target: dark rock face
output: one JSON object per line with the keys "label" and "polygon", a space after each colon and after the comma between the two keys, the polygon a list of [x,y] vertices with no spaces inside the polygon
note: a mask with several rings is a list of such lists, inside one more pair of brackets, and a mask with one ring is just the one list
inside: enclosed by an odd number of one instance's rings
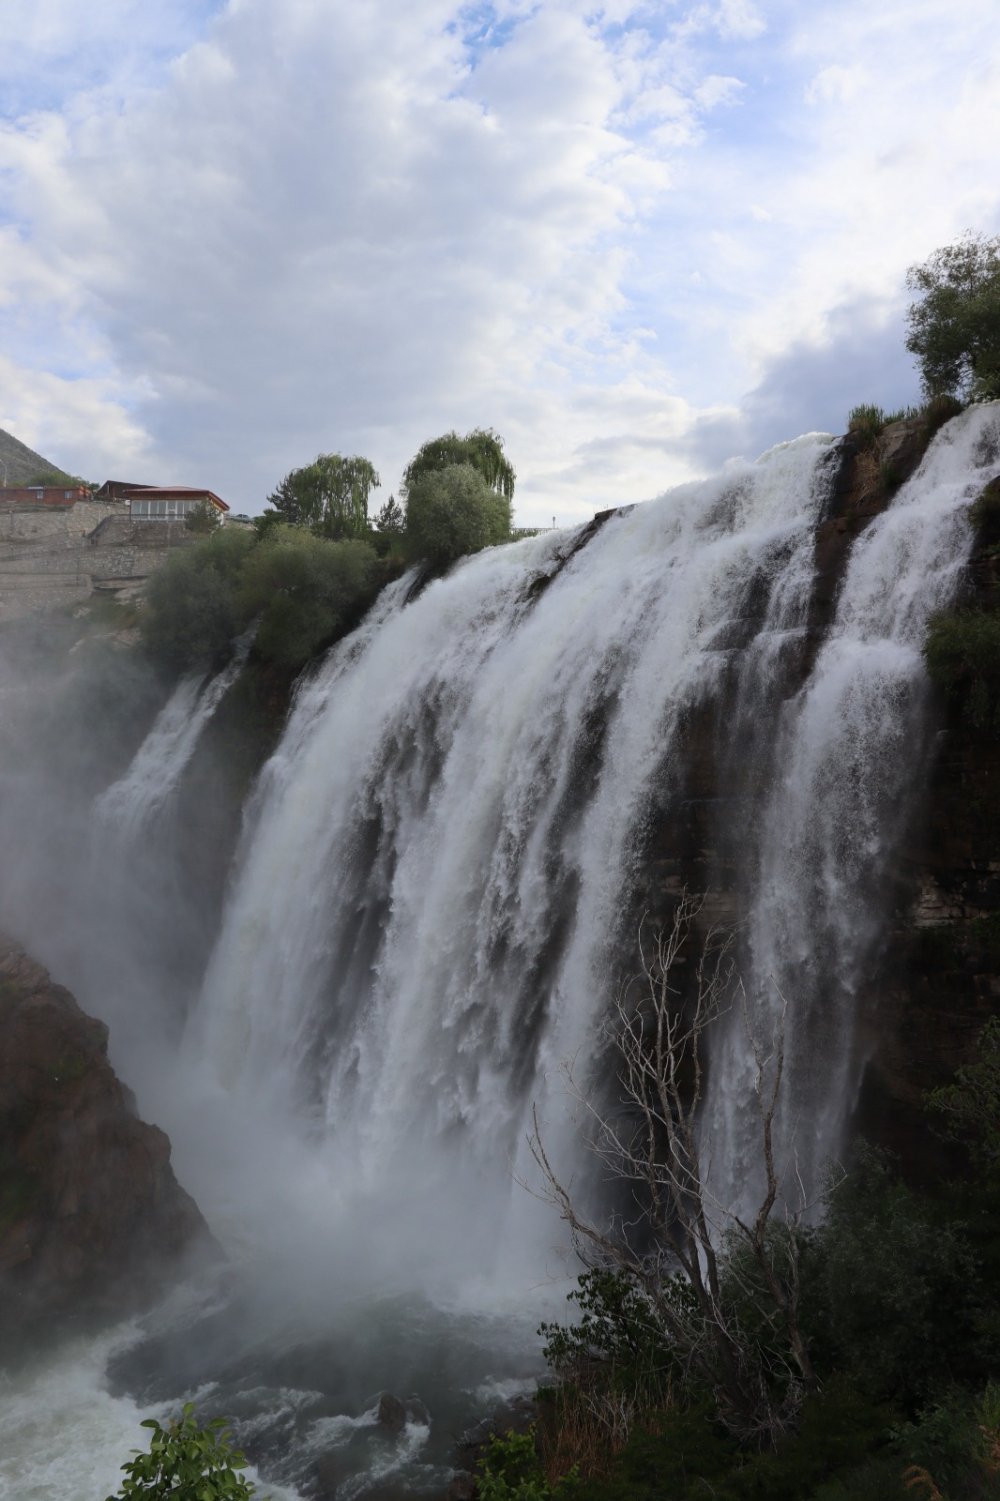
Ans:
{"label": "dark rock face", "polygon": [[131,1096],[115,1075],[106,1057],[107,1029],[83,1013],[69,992],[52,983],[47,972],[9,940],[0,940],[0,1330],[8,1339],[30,1333],[32,1338],[70,1320],[90,1323],[119,1316],[153,1300],[188,1255],[213,1247],[200,1211],[172,1174],[169,1142],[163,1132],[138,1120]]}
{"label": "dark rock face", "polygon": [[[959,704],[938,697],[932,708],[936,735],[934,763],[920,813],[899,856],[899,885],[888,948],[873,982],[862,1017],[868,1061],[859,1102],[858,1123],[862,1131],[900,1153],[915,1169],[947,1166],[948,1148],[930,1128],[924,1104],[927,1091],[952,1078],[956,1069],[974,1057],[978,1037],[989,1017],[1000,1013],[1000,738],[969,723]],[[996,607],[996,537],[986,528],[980,532],[965,577],[963,603],[973,609]]]}
{"label": "dark rock face", "polygon": [[[850,1130],[894,1151],[914,1177],[948,1168],[952,1153],[926,1109],[926,1095],[974,1056],[978,1036],[989,1017],[1000,1013],[1000,738],[972,727],[957,705],[935,694],[929,706],[933,752],[927,781],[887,876],[883,895],[888,929],[858,996],[860,1089]],[[725,926],[738,923],[743,913],[732,850],[752,827],[760,795],[752,746],[737,745],[728,761],[721,757],[720,709],[711,700],[692,709],[672,771],[683,794],[651,813],[633,924],[644,910],[656,921],[668,921],[681,889],[706,893],[705,920]],[[932,433],[926,421],[919,417],[888,425],[873,444],[850,432],[831,451],[831,489],[815,538],[814,576],[805,641],[788,665],[785,692],[790,696],[802,685],[833,617],[854,542],[919,466]],[[964,579],[961,602],[972,608],[996,608],[1000,593],[1000,511],[985,516]],[[738,727],[726,725],[731,741]]]}

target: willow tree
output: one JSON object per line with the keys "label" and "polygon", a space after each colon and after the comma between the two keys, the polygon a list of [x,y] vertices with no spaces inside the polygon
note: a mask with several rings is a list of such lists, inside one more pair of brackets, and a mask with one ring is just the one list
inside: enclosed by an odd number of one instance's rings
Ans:
{"label": "willow tree", "polygon": [[481,475],[490,489],[510,504],[515,488],[516,472],[504,453],[504,441],[493,429],[475,428],[463,437],[452,431],[422,445],[404,473],[403,488],[407,496],[418,481],[426,476],[454,466],[469,465]]}
{"label": "willow tree", "polygon": [[366,537],[368,530],[368,504],[371,491],[380,485],[379,477],[369,460],[359,456],[346,457],[334,453],[318,455],[314,463],[289,472],[268,499],[268,503],[287,523],[308,527],[318,534],[336,540]]}

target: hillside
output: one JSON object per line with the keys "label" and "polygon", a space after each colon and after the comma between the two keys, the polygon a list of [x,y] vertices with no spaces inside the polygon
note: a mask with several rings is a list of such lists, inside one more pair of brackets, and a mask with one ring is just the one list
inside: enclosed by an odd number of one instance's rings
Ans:
{"label": "hillside", "polygon": [[[5,430],[0,429],[0,481],[7,486],[17,486],[31,483],[39,474],[53,472],[63,474],[61,467],[40,455]],[[6,469],[5,480],[3,474],[4,465]]]}

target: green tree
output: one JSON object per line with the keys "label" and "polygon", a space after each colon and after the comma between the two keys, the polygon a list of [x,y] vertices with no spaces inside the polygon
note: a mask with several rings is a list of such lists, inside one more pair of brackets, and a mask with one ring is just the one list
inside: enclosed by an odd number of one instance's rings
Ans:
{"label": "green tree", "polygon": [[202,1428],[195,1421],[193,1403],[183,1407],[182,1416],[164,1427],[155,1419],[145,1420],[141,1426],[152,1430],[149,1450],[134,1452],[134,1457],[121,1467],[126,1477],[116,1497],[108,1497],[107,1501],[218,1501],[250,1501],[256,1494],[255,1486],[239,1473],[248,1466],[244,1455],[231,1447],[224,1418],[214,1419]]}
{"label": "green tree", "polygon": [[937,249],[925,263],[909,268],[906,286],[920,297],[908,308],[906,348],[916,356],[924,390],[929,397],[950,392],[974,400],[1000,399],[1000,236],[990,238],[969,232],[954,244]]}
{"label": "green tree", "polygon": [[333,540],[364,537],[368,529],[368,503],[371,490],[380,486],[380,480],[370,461],[360,456],[344,457],[338,454],[320,454],[313,463],[290,472],[268,498],[268,503],[289,524],[309,527],[317,533]]}
{"label": "green tree", "polygon": [[445,568],[460,557],[509,540],[511,517],[510,501],[490,486],[480,472],[469,463],[461,463],[421,474],[409,487],[406,524],[406,546],[411,559],[429,562],[434,568]]}
{"label": "green tree", "polygon": [[257,540],[254,533],[240,529],[219,528],[213,535],[170,555],[165,565],[149,578],[140,629],[149,653],[173,668],[206,667],[226,650],[251,618],[240,603],[238,587],[243,567]]}
{"label": "green tree", "polygon": [[976,1059],[958,1070],[953,1083],[934,1090],[929,1097],[930,1106],[943,1117],[952,1133],[968,1143],[975,1159],[988,1176],[1000,1179],[1000,1017],[992,1017],[980,1035]]}
{"label": "green tree", "polygon": [[379,557],[383,557],[401,543],[407,529],[407,519],[401,505],[394,495],[390,496],[372,523],[372,530],[375,549]]}
{"label": "green tree", "polygon": [[202,502],[185,516],[185,528],[197,535],[211,535],[221,524],[220,516],[218,511],[210,502]]}
{"label": "green tree", "polygon": [[335,543],[290,526],[277,526],[257,545],[242,571],[238,594],[240,612],[245,619],[260,616],[254,647],[256,655],[288,671],[301,667],[315,652],[350,627],[370,601],[376,587],[376,553],[367,543],[354,539]]}
{"label": "green tree", "polygon": [[475,428],[463,437],[452,431],[424,444],[404,472],[403,492],[408,496],[416,483],[425,476],[458,465],[469,465],[481,475],[490,489],[510,503],[514,493],[516,473],[504,453],[504,441],[494,430]]}

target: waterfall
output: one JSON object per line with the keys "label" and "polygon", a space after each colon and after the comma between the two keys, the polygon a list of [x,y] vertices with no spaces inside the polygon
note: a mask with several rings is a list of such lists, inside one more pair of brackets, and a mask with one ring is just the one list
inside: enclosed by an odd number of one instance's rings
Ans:
{"label": "waterfall", "polygon": [[[950,602],[971,546],[965,507],[1000,466],[1000,405],[972,407],[938,433],[916,474],[852,542],[829,623],[817,631],[816,533],[829,515],[841,450],[830,436],[813,434],[575,532],[548,533],[474,556],[422,589],[411,574],[384,590],[366,620],[300,682],[282,737],[248,799],[217,933],[215,909],[239,811],[234,798],[210,881],[194,881],[213,835],[204,833],[226,763],[200,740],[240,667],[180,683],[124,774],[94,800],[117,720],[97,736],[78,784],[48,748],[35,765],[16,750],[61,738],[16,729],[17,675],[3,698],[10,730],[0,801],[6,844],[21,853],[0,879],[0,915],[110,1028],[120,1073],[137,1089],[141,1113],[168,1129],[179,1178],[195,1195],[232,1260],[206,1304],[198,1286],[150,1316],[151,1340],[129,1353],[118,1390],[163,1413],[206,1393],[266,1464],[268,1491],[283,1483],[314,1495],[318,1465],[331,1464],[345,1496],[398,1469],[416,1493],[438,1493],[448,1484],[454,1440],[508,1389],[530,1387],[552,1247],[566,1248],[554,1214],[521,1190],[534,1107],[555,1166],[588,1193],[587,1157],[564,1077],[569,1065],[587,1088],[607,1083],[600,1033],[616,988],[634,961],[636,926],[645,904],[666,911],[682,885],[710,891],[713,913],[739,927],[736,948],[751,1010],[766,1035],[784,1013],[786,1077],[777,1135],[781,1171],[813,1193],[840,1147],[863,1065],[857,1025],[894,900],[895,858],[930,757],[922,647],[928,614]],[[712,1193],[724,1207],[746,1207],[757,1185],[752,1070],[740,1014],[729,1014],[711,1035],[701,1128]],[[88,1402],[76,1454],[99,1432],[118,1445],[140,1410],[102,1387],[98,1355],[86,1344],[38,1385],[75,1412],[79,1387]],[[421,1399],[400,1443],[377,1424],[378,1392],[389,1388]],[[31,1448],[37,1473],[48,1474],[51,1423]],[[108,1487],[97,1463],[74,1468]]]}
{"label": "waterfall", "polygon": [[[860,1076],[855,1034],[858,995],[882,933],[891,860],[910,816],[912,791],[926,771],[928,747],[923,734],[926,678],[921,649],[929,615],[949,603],[972,542],[965,510],[996,470],[1000,454],[1000,406],[974,406],[946,426],[888,509],[872,522],[852,550],[833,623],[806,684],[786,705],[778,732],[770,791],[762,810],[758,853],[748,902],[747,979],[752,1011],[765,1042],[775,1037],[782,1005],[787,1071],[779,1133],[779,1156],[796,1205],[800,1200],[799,1174],[807,1197],[818,1190],[836,1152]],[[745,1206],[759,1185],[759,1135],[753,1113],[752,1070],[741,1016],[719,1038],[705,1131],[711,1135],[716,1194],[723,1203]]]}
{"label": "waterfall", "polygon": [[233,685],[246,660],[255,631],[252,627],[238,641],[231,661],[213,676],[196,673],[182,677],[155,721],[124,775],[108,787],[95,802],[94,815],[101,830],[119,845],[134,841],[165,806],[193,755],[201,735],[221,701]]}
{"label": "waterfall", "polygon": [[[375,1205],[392,1207],[412,1243],[417,1219],[432,1263],[462,1218],[460,1205],[476,1204],[471,1261],[497,1247],[511,1215],[510,1187],[533,1102],[563,1130],[561,1063],[587,1049],[615,984],[611,958],[636,877],[639,845],[651,811],[680,792],[685,717],[721,689],[758,615],[775,638],[797,627],[808,594],[814,529],[828,491],[832,439],[814,435],[609,520],[582,549],[566,534],[551,534],[476,556],[403,607],[400,591],[301,693],[281,746],[262,778],[253,820],[191,1032],[192,1050],[209,1054],[225,1087],[294,1124],[331,1165],[330,1182],[354,1204],[354,1223]],[[780,676],[781,652],[757,652],[757,677]]]}

